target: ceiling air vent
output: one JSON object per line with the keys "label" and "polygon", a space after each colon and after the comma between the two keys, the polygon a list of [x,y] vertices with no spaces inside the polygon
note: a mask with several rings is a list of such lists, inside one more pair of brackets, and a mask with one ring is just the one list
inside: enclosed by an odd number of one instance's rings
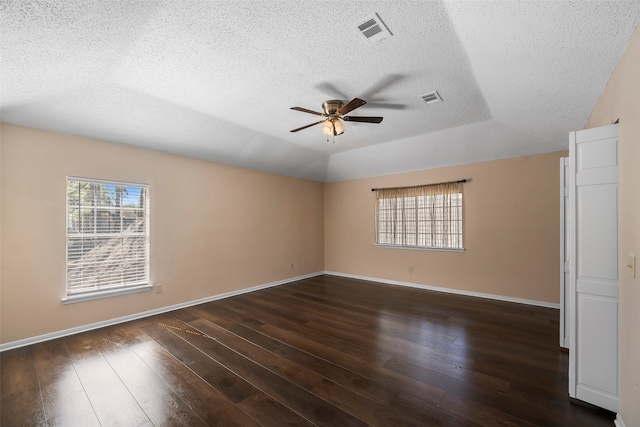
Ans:
{"label": "ceiling air vent", "polygon": [[443,101],[441,97],[437,91],[433,91],[423,95],[421,97],[426,104],[430,104]]}
{"label": "ceiling air vent", "polygon": [[391,32],[380,18],[376,12],[372,17],[361,24],[357,27],[359,31],[363,36],[368,41],[373,44],[379,43],[383,40],[387,38],[393,36]]}

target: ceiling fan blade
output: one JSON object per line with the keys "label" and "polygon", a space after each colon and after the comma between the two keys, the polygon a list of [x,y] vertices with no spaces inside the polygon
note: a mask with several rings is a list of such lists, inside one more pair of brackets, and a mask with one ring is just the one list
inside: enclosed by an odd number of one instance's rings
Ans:
{"label": "ceiling fan blade", "polygon": [[294,110],[308,113],[312,114],[326,117],[326,114],[314,111],[300,107],[291,107],[292,110]]}
{"label": "ceiling fan blade", "polygon": [[321,123],[325,122],[325,120],[322,120],[317,122],[309,124],[299,128],[291,130],[290,132],[296,132],[307,128]]}
{"label": "ceiling fan blade", "polygon": [[379,80],[372,86],[360,94],[363,98],[371,99],[380,93],[387,90],[392,86],[396,84],[402,80],[408,77],[408,75],[398,74],[391,74],[385,76]]}
{"label": "ceiling fan blade", "polygon": [[348,113],[353,110],[366,104],[366,101],[363,100],[358,98],[355,98],[340,108],[336,113],[337,115],[341,116]]}
{"label": "ceiling fan blade", "polygon": [[349,95],[347,95],[342,92],[329,82],[324,82],[313,86],[317,89],[331,96],[336,99],[347,99]]}
{"label": "ceiling fan blade", "polygon": [[383,119],[383,117],[375,117],[355,116],[345,116],[340,118],[344,119],[342,120],[355,122],[374,123],[380,123]]}

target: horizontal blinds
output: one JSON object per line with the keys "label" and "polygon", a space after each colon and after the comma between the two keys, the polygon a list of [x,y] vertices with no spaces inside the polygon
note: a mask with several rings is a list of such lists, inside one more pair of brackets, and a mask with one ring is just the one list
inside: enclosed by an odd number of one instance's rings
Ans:
{"label": "horizontal blinds", "polygon": [[422,186],[401,188],[383,189],[376,190],[376,243],[382,245],[450,249],[463,249],[462,206],[462,182],[451,182]]}
{"label": "horizontal blinds", "polygon": [[149,240],[148,185],[132,184],[74,178],[69,178],[67,182],[67,295],[149,283]]}

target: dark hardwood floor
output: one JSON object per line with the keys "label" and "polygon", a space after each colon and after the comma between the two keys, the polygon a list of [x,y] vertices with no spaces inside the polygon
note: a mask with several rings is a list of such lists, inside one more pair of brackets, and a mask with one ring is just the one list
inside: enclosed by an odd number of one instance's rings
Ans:
{"label": "dark hardwood floor", "polygon": [[558,310],[441,293],[328,276],[326,275],[1,353],[1,426],[180,426],[184,425],[241,426],[492,426],[613,426],[614,413],[569,401],[568,393],[568,355],[558,348]]}

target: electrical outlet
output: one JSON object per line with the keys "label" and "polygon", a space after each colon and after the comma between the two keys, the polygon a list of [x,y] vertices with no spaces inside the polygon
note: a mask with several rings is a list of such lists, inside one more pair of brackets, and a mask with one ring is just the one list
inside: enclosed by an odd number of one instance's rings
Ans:
{"label": "electrical outlet", "polygon": [[409,272],[412,273],[413,273],[414,269],[414,268],[413,266],[409,266]]}
{"label": "electrical outlet", "polygon": [[163,289],[162,290],[162,285],[163,284],[159,283],[155,285],[155,293],[158,294],[162,293]]}
{"label": "electrical outlet", "polygon": [[306,266],[306,262],[304,259],[302,262],[302,267],[305,267]]}
{"label": "electrical outlet", "polygon": [[632,254],[628,254],[627,264],[626,266],[628,270],[628,273],[630,277],[635,278],[636,276],[636,256]]}
{"label": "electrical outlet", "polygon": [[293,269],[294,269],[295,264],[293,263],[295,262],[291,262],[290,264],[290,268]]}

